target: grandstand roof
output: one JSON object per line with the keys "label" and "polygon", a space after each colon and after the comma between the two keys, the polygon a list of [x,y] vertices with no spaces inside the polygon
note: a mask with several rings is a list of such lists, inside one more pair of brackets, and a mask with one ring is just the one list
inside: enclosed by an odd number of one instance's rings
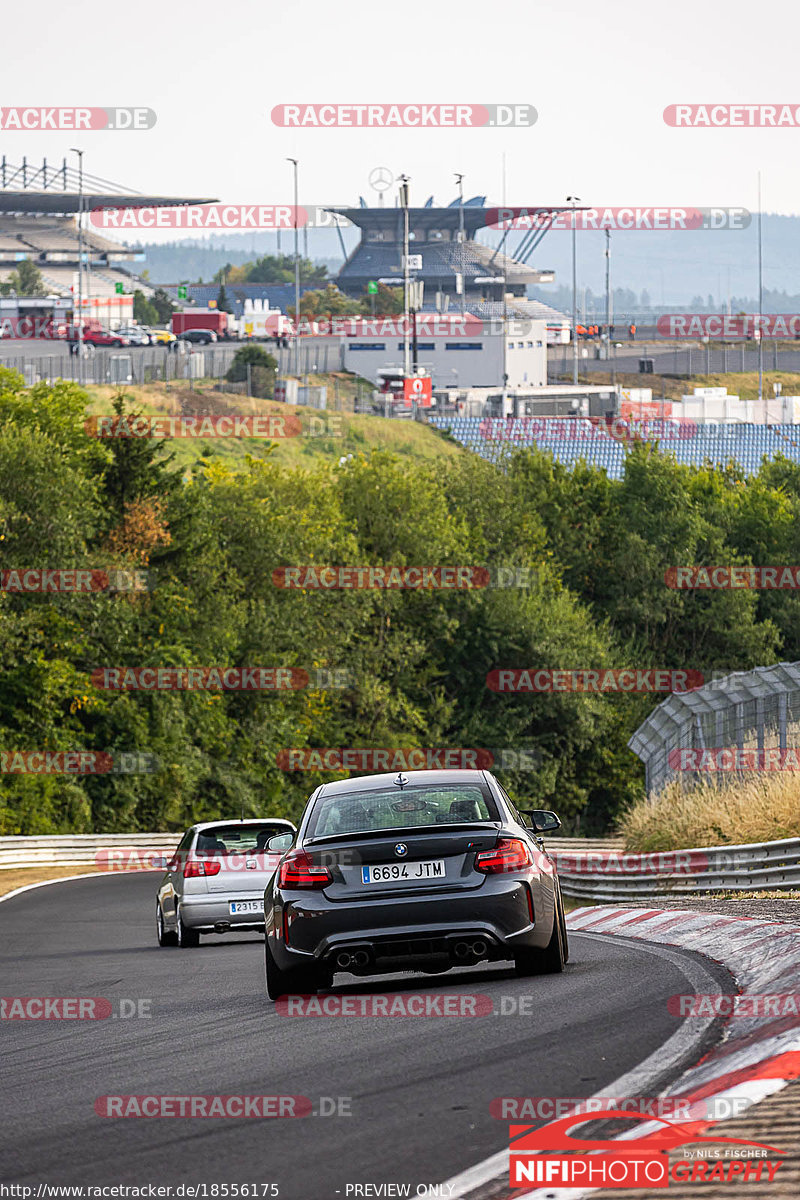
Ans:
{"label": "grandstand roof", "polygon": [[[487,225],[490,220],[497,220],[498,205],[473,204],[466,202],[462,206],[457,203],[443,207],[409,207],[409,223],[412,228],[423,229],[444,229],[457,230],[461,228],[461,215],[463,212],[463,225],[468,237]],[[396,230],[398,242],[403,240],[403,209],[399,207],[331,207],[326,210],[343,216],[360,228]],[[529,210],[553,213],[572,210],[570,205],[544,206]]]}
{"label": "grandstand roof", "polygon": [[[80,193],[55,190],[35,191],[29,190],[0,190],[0,213],[24,213],[75,214],[80,211]],[[95,208],[148,207],[173,207],[212,203],[213,198],[173,197],[160,195],[122,194],[117,193],[85,191],[83,195],[83,208],[86,213]]]}

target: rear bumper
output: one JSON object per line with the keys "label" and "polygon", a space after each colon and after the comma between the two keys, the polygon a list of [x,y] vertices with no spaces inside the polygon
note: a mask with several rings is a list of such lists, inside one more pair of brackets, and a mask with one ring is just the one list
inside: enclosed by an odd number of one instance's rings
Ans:
{"label": "rear bumper", "polygon": [[530,920],[528,882],[507,877],[488,880],[482,888],[458,893],[385,899],[353,904],[327,901],[324,894],[285,892],[268,915],[267,930],[273,957],[283,970],[312,960],[335,967],[338,954],[367,954],[368,962],[358,959],[365,971],[395,970],[420,964],[474,962],[472,955],[455,954],[459,942],[485,941],[487,959],[500,961],[512,959],[517,949],[545,947],[550,939],[552,923],[550,912],[544,922]]}
{"label": "rear bumper", "polygon": [[231,914],[229,908],[230,902],[255,900],[260,901],[264,898],[261,893],[250,895],[234,892],[230,893],[206,894],[197,896],[185,895],[180,902],[181,917],[187,928],[213,933],[215,925],[226,924],[232,930],[264,930],[264,914],[248,913]]}

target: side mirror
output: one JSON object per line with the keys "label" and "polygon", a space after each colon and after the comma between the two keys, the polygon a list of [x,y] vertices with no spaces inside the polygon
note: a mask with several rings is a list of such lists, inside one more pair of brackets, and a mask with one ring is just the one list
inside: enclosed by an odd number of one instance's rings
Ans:
{"label": "side mirror", "polygon": [[524,815],[530,819],[531,823],[531,827],[534,832],[541,834],[549,832],[553,832],[561,828],[561,822],[555,811],[535,809],[525,811]]}
{"label": "side mirror", "polygon": [[294,834],[290,832],[273,835],[266,843],[266,850],[270,852],[282,852],[290,848],[294,840]]}

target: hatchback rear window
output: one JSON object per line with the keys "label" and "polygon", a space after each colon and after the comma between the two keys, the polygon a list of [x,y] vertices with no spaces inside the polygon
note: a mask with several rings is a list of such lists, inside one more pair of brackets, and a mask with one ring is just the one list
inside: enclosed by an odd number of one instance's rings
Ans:
{"label": "hatchback rear window", "polygon": [[268,839],[278,833],[288,832],[285,826],[264,823],[264,826],[228,827],[223,826],[206,829],[199,833],[195,849],[211,856],[217,855],[222,856],[256,850],[264,850]]}
{"label": "hatchback rear window", "polygon": [[389,829],[430,827],[445,824],[461,824],[467,822],[496,822],[500,820],[495,802],[488,791],[477,785],[442,785],[435,787],[411,787],[359,792],[351,794],[336,792],[321,798],[314,807],[306,837],[334,836],[338,834],[368,832]]}

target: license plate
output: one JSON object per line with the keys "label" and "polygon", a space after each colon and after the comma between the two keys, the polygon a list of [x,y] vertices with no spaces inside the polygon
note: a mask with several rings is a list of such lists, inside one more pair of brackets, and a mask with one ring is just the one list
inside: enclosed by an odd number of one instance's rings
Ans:
{"label": "license plate", "polygon": [[362,883],[380,883],[400,881],[409,882],[420,882],[425,880],[445,878],[445,860],[432,860],[434,861],[397,863],[362,867]]}
{"label": "license plate", "polygon": [[263,899],[259,900],[253,900],[233,902],[229,902],[229,909],[230,915],[244,914],[249,913],[263,915],[264,911],[264,906]]}

